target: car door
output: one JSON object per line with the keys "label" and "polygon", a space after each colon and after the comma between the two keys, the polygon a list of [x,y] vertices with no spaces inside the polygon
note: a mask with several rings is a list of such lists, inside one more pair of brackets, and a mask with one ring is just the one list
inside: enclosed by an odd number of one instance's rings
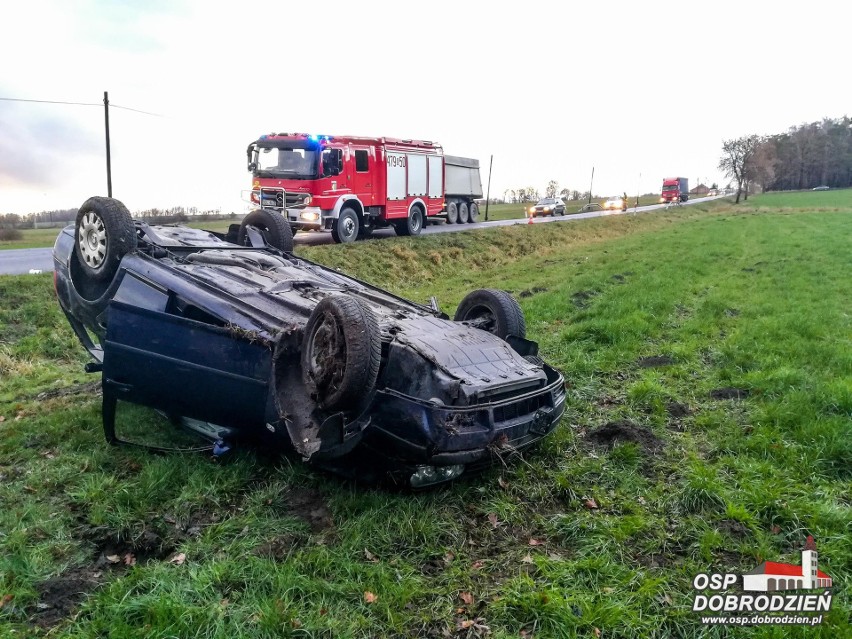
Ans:
{"label": "car door", "polygon": [[119,290],[109,305],[104,353],[103,382],[120,399],[161,409],[170,414],[186,416],[223,425],[240,426],[264,423],[272,355],[268,347],[240,336],[239,332],[204,311],[190,301],[127,272]]}

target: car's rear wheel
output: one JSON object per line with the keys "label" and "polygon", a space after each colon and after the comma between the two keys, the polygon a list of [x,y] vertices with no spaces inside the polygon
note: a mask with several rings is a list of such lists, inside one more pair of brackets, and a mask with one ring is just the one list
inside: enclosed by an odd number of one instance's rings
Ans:
{"label": "car's rear wheel", "polygon": [[253,227],[259,231],[269,245],[282,251],[292,252],[294,247],[292,230],[289,223],[282,214],[264,209],[258,209],[246,215],[240,225],[237,237],[237,243],[242,246],[249,245],[248,227]]}
{"label": "car's rear wheel", "polygon": [[340,294],[326,297],[317,304],[307,323],[302,347],[301,362],[304,381],[311,389],[319,405],[325,410],[345,410],[355,408],[363,398],[371,392],[375,386],[381,360],[381,336],[376,316],[370,308],[354,297]]}
{"label": "car's rear wheel", "polygon": [[464,224],[469,223],[469,208],[467,202],[461,202],[459,205],[459,220],[458,218],[459,223]]}
{"label": "car's rear wheel", "polygon": [[84,275],[92,280],[103,281],[111,279],[114,275],[123,256],[137,247],[137,238],[133,220],[127,208],[119,201],[112,198],[95,196],[85,201],[78,211],[75,223],[75,252]]}
{"label": "car's rear wheel", "polygon": [[509,335],[525,338],[526,334],[526,326],[523,312],[517,301],[510,295],[504,291],[493,289],[478,289],[466,295],[459,305],[454,317],[454,321],[466,321],[505,340]]}
{"label": "car's rear wheel", "polygon": [[477,203],[473,202],[469,206],[469,223],[476,223],[478,218],[479,212],[479,208]]}
{"label": "car's rear wheel", "polygon": [[454,201],[452,201],[447,204],[447,224],[454,224],[458,223],[458,204]]}

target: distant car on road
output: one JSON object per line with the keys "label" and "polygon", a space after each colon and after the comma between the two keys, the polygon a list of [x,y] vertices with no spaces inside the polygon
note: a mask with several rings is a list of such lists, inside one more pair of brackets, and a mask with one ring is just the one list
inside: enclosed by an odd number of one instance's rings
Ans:
{"label": "distant car on road", "polygon": [[606,210],[620,210],[625,211],[627,208],[627,201],[623,198],[618,196],[609,199],[604,202],[603,209]]}
{"label": "distant car on road", "polygon": [[528,212],[531,217],[544,216],[563,215],[565,212],[565,203],[555,198],[542,198],[536,205],[529,207]]}
{"label": "distant car on road", "polygon": [[830,190],[830,187],[826,185],[821,185],[816,187],[815,187],[811,190],[814,191],[825,191]]}

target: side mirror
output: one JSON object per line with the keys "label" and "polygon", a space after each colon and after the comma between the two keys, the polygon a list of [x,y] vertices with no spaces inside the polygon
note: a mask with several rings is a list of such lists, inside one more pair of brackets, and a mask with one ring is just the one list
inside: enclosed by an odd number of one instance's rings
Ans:
{"label": "side mirror", "polygon": [[256,171],[258,167],[256,162],[250,162],[247,167],[249,172],[253,172],[252,173]]}

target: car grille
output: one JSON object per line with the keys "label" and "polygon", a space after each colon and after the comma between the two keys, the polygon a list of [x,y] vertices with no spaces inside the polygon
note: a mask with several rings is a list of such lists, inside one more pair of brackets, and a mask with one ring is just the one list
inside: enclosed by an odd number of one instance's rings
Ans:
{"label": "car grille", "polygon": [[540,394],[494,408],[494,422],[498,423],[512,421],[533,413],[542,408],[552,408],[552,398],[551,393],[540,393]]}
{"label": "car grille", "polygon": [[308,195],[304,193],[288,192],[283,190],[273,189],[261,189],[262,206],[267,207],[284,208],[282,207],[292,208],[296,208],[305,206],[304,201]]}

